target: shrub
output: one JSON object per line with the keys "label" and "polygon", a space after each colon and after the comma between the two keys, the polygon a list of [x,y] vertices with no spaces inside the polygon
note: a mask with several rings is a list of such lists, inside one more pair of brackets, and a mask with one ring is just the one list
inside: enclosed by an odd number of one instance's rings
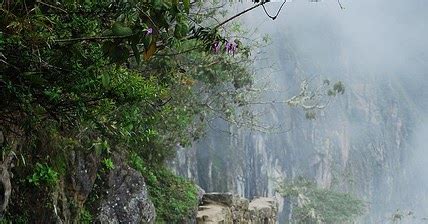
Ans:
{"label": "shrub", "polygon": [[45,163],[44,164],[38,163],[36,163],[36,166],[33,174],[29,177],[28,176],[28,181],[36,186],[38,186],[41,184],[45,184],[49,186],[53,186],[57,183],[59,178],[59,174],[49,166]]}
{"label": "shrub", "polygon": [[298,178],[292,183],[281,183],[277,191],[284,197],[290,200],[294,207],[291,221],[294,223],[310,224],[315,223],[326,223],[330,224],[339,223],[348,223],[364,213],[365,207],[364,202],[346,193],[341,193],[333,191],[333,190],[318,188],[315,183],[302,178]]}

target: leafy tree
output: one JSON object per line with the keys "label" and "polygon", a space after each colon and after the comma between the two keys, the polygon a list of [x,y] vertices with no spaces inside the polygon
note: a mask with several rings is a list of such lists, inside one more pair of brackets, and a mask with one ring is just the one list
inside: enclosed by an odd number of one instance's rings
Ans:
{"label": "leafy tree", "polygon": [[332,98],[339,94],[343,95],[345,91],[345,85],[340,81],[336,82],[331,88],[330,81],[326,79],[324,80],[322,85],[317,88],[313,90],[309,87],[309,83],[306,79],[301,83],[300,90],[299,94],[287,100],[286,103],[291,107],[298,107],[302,108],[305,112],[306,118],[311,120],[316,118],[316,112],[325,108],[329,103]]}

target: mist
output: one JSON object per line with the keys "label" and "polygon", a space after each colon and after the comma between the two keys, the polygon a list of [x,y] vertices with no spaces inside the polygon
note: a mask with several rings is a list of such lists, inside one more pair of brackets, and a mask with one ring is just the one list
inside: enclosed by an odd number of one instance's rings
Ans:
{"label": "mist", "polygon": [[[390,179],[379,180],[384,183],[374,187],[381,188],[388,185],[391,189],[386,199],[376,198],[376,195],[364,195],[371,191],[358,190],[361,197],[369,201],[369,214],[372,218],[363,219],[362,223],[386,223],[396,213],[402,214],[404,223],[424,223],[423,218],[428,217],[428,174],[425,169],[428,162],[428,149],[426,140],[428,136],[428,82],[427,78],[428,64],[428,4],[422,0],[402,1],[373,0],[347,1],[340,1],[345,8],[343,11],[335,0],[326,0],[317,4],[297,0],[286,4],[277,19],[273,21],[267,17],[261,8],[245,15],[241,21],[249,27],[255,27],[260,34],[268,33],[272,39],[272,44],[263,56],[277,66],[267,73],[272,74],[271,85],[281,89],[293,83],[285,73],[302,73],[299,79],[317,76],[325,78],[343,80],[347,88],[346,99],[340,99],[333,105],[334,109],[327,109],[324,116],[313,123],[323,123],[327,122],[331,125],[330,130],[341,130],[340,123],[335,118],[341,120],[343,110],[346,117],[355,119],[346,127],[353,150],[366,153],[363,148],[368,145],[378,145],[383,158],[378,161],[383,166],[390,162],[386,169],[393,170]],[[267,100],[290,97],[297,89],[291,87],[289,91],[280,95],[276,91],[266,95]],[[279,9],[280,3],[271,3],[266,6],[268,13],[274,14]],[[384,125],[377,126],[372,124],[382,123],[382,119],[392,119],[399,127]],[[388,137],[391,128],[399,130],[401,137]],[[366,116],[355,116],[351,108],[359,108]],[[390,140],[399,141],[397,149],[392,149]],[[305,123],[311,121],[302,121],[298,128],[305,128]],[[280,110],[291,110],[280,106],[274,106]],[[384,189],[377,189],[370,192],[389,191]],[[368,134],[374,136],[375,140],[367,137]],[[362,161],[362,157],[353,159]],[[371,110],[372,106],[380,109]],[[392,156],[397,158],[388,161]],[[353,156],[351,151],[348,156]]]}
{"label": "mist", "polygon": [[[334,65],[333,61],[337,62],[336,67],[345,67],[352,72],[342,72],[336,75],[364,76],[373,75],[384,76],[407,75],[411,73],[422,73],[428,66],[425,62],[428,58],[426,51],[428,47],[427,35],[428,31],[426,22],[428,6],[425,2],[420,0],[406,1],[389,1],[385,0],[371,1],[367,0],[355,1],[341,1],[345,9],[342,11],[335,0],[327,0],[317,3],[309,3],[305,1],[295,1],[288,3],[274,22],[267,17],[261,8],[246,15],[245,21],[251,21],[252,25],[256,25],[260,33],[267,33],[272,36],[274,45],[281,41],[278,34],[286,35],[292,38],[296,48],[301,56],[317,63],[323,68]],[[278,3],[267,4],[267,9],[272,15],[280,8]]]}
{"label": "mist", "polygon": [[[175,167],[178,173],[193,180],[207,191],[229,191],[250,198],[265,196],[278,196],[276,190],[278,178],[290,181],[300,176],[314,180],[319,187],[352,194],[367,203],[367,212],[356,222],[361,223],[395,223],[394,217],[401,217],[401,223],[425,223],[428,216],[428,175],[425,169],[428,159],[427,139],[428,135],[428,82],[427,78],[428,64],[428,31],[426,22],[428,18],[428,4],[421,0],[402,1],[394,0],[340,0],[345,10],[339,7],[337,0],[326,0],[314,3],[303,0],[295,0],[285,4],[277,19],[271,20],[260,6],[238,18],[243,28],[251,31],[243,42],[252,46],[266,34],[270,37],[270,44],[257,49],[252,56],[256,58],[253,69],[257,87],[264,88],[261,97],[262,104],[255,103],[253,109],[264,124],[283,128],[270,132],[262,132],[246,128],[238,128],[221,121],[214,122],[205,137],[188,150],[179,152],[180,159]],[[344,94],[334,98],[327,108],[317,111],[316,120],[305,119],[305,111],[299,108],[291,108],[283,102],[299,93],[300,84],[304,80],[309,80],[314,88],[325,79],[343,82],[346,89]],[[292,206],[283,199],[279,199],[280,203],[279,223],[289,223]],[[249,2],[230,5],[228,16],[233,15],[255,4]],[[282,3],[267,3],[266,10],[274,16]]]}
{"label": "mist", "polygon": [[[356,1],[340,1],[345,8],[343,11],[335,0],[327,0],[319,3],[310,3],[306,1],[295,1],[287,3],[277,19],[273,21],[268,18],[262,9],[247,14],[242,21],[257,29],[260,34],[267,33],[272,39],[272,45],[265,55],[279,67],[278,71],[272,70],[274,83],[290,83],[289,77],[284,76],[291,64],[284,61],[283,53],[293,51],[293,67],[301,72],[303,78],[318,76],[325,78],[343,80],[347,85],[348,102],[339,102],[333,107],[346,104],[347,109],[357,107],[367,111],[366,115],[351,123],[347,128],[352,138],[362,145],[368,144],[367,132],[380,136],[385,135],[384,127],[369,125],[373,113],[379,112],[378,117],[395,116],[409,116],[413,119],[401,118],[409,123],[398,151],[400,155],[393,175],[395,179],[388,184],[397,189],[390,191],[388,209],[381,205],[371,204],[372,210],[383,209],[376,217],[368,222],[389,220],[391,214],[398,212],[411,211],[416,213],[410,217],[406,217],[408,222],[413,223],[428,215],[427,191],[428,175],[424,168],[428,162],[428,153],[426,140],[428,136],[427,109],[428,84],[426,72],[428,68],[428,31],[427,27],[428,15],[428,3],[419,0],[409,1],[364,0]],[[377,111],[369,112],[370,103],[380,108],[389,107],[391,103],[403,105],[397,115]],[[327,109],[324,119],[335,125],[341,124],[333,119],[338,117],[338,111]],[[279,7],[279,3],[271,3],[266,8],[269,13],[274,14]],[[387,147],[383,147],[384,158],[395,156]],[[379,98],[369,103],[360,100],[373,96]],[[265,98],[276,99],[281,96],[272,92]],[[402,91],[403,96],[388,98]],[[376,142],[389,141],[381,138]],[[285,94],[289,96],[294,93],[291,91]],[[341,130],[338,126],[330,129]],[[370,203],[378,203],[374,200]]]}

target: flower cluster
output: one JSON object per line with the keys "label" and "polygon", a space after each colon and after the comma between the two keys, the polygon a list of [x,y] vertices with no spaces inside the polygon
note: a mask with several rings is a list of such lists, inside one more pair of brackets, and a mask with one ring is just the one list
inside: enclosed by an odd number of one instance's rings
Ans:
{"label": "flower cluster", "polygon": [[[234,55],[237,52],[238,48],[238,43],[235,41],[226,41],[225,45],[224,50],[226,53]],[[218,53],[219,53],[221,49],[221,45],[219,41],[215,41],[212,45],[212,52],[217,54]]]}
{"label": "flower cluster", "polygon": [[231,42],[233,41],[227,41],[225,46],[225,50],[228,54],[232,54],[234,55],[238,48],[238,44],[235,41]]}
{"label": "flower cluster", "polygon": [[212,45],[212,51],[217,54],[218,52],[219,54],[220,48],[220,42],[219,41],[215,41]]}

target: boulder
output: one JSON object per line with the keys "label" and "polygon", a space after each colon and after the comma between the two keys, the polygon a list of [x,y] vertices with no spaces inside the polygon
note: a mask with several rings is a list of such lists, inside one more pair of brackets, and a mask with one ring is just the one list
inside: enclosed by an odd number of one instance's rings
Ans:
{"label": "boulder", "polygon": [[113,158],[115,168],[108,174],[108,185],[105,198],[100,204],[99,211],[95,221],[98,223],[107,223],[115,224],[124,223],[129,224],[150,223],[154,223],[156,216],[155,208],[153,204],[150,200],[146,185],[143,176],[137,171],[127,165],[119,155],[115,155]]}
{"label": "boulder", "polygon": [[212,193],[208,193],[204,194],[202,200],[203,204],[216,203],[220,203],[226,206],[231,206],[233,205],[236,198],[232,193],[226,193],[210,192]]}
{"label": "boulder", "polygon": [[11,183],[9,169],[11,165],[11,162],[13,158],[12,154],[8,155],[3,161],[0,162],[0,214],[3,214],[7,207],[8,206],[12,188]]}
{"label": "boulder", "polygon": [[72,151],[70,154],[70,162],[69,166],[71,171],[68,176],[68,183],[71,193],[70,197],[81,207],[86,200],[93,189],[99,167],[100,159],[98,155],[94,152],[87,154],[81,151]]}
{"label": "boulder", "polygon": [[277,219],[278,207],[278,203],[274,198],[270,198],[263,197],[255,199],[254,200],[250,202],[249,207],[250,219],[250,223],[255,224],[275,224]]}
{"label": "boulder", "polygon": [[232,215],[230,208],[222,204],[211,203],[209,204],[200,206],[197,214],[196,223],[199,224],[214,224],[225,223],[223,224],[231,223],[233,222]]}

